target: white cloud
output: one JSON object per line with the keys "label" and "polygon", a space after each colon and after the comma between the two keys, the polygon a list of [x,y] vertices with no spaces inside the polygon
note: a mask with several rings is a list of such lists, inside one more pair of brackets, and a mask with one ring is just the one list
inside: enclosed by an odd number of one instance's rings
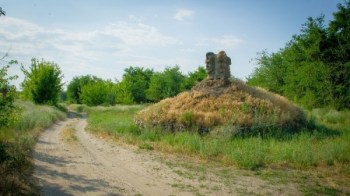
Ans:
{"label": "white cloud", "polygon": [[[0,18],[0,55],[9,52],[10,58],[18,60],[27,65],[32,57],[41,58],[57,63],[61,68],[65,76],[65,81],[69,81],[74,76],[86,74],[93,74],[105,78],[110,78],[121,77],[124,68],[131,65],[136,66],[151,66],[156,64],[169,63],[162,66],[175,65],[176,59],[172,59],[158,55],[155,53],[168,51],[171,47],[180,45],[182,43],[174,37],[162,34],[156,27],[138,22],[133,22],[129,23],[123,22],[117,22],[109,24],[102,28],[91,31],[73,32],[67,30],[57,29],[50,29],[31,23],[27,21],[6,16]],[[150,56],[150,58],[132,58],[136,55]]]}
{"label": "white cloud", "polygon": [[174,20],[175,19],[179,21],[183,21],[187,18],[193,17],[192,16],[196,13],[192,10],[184,9],[180,9],[176,10],[176,12],[174,16]]}
{"label": "white cloud", "polygon": [[243,43],[243,40],[233,35],[224,35],[220,37],[210,38],[199,38],[196,45],[202,47],[208,47],[208,46],[216,50],[231,50],[235,49]]}
{"label": "white cloud", "polygon": [[118,22],[109,25],[106,29],[101,32],[101,33],[119,38],[122,42],[130,46],[134,46],[136,45],[143,46],[160,45],[164,46],[165,45],[171,45],[180,43],[176,39],[170,36],[162,35],[155,27],[140,23],[136,24],[137,25],[124,22]]}

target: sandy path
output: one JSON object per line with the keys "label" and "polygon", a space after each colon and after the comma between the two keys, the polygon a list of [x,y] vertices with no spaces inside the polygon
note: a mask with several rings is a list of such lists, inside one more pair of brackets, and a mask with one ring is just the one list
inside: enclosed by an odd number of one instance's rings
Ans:
{"label": "sandy path", "polygon": [[[194,168],[185,169],[177,166],[177,162],[173,159],[164,157],[160,158],[158,154],[147,151],[140,151],[100,139],[84,131],[87,123],[85,119],[70,119],[56,124],[47,130],[40,136],[33,155],[35,164],[34,173],[34,177],[44,196],[45,195],[153,195],[231,195],[242,189],[246,192],[262,194],[275,193],[280,194],[283,192],[275,192],[276,187],[270,188],[266,183],[259,179],[247,176],[231,176],[235,179],[231,181],[231,177],[223,179],[205,170],[202,171]],[[74,127],[77,141],[69,142],[62,139],[62,131],[68,127]],[[286,187],[278,187],[278,190],[282,190]]]}

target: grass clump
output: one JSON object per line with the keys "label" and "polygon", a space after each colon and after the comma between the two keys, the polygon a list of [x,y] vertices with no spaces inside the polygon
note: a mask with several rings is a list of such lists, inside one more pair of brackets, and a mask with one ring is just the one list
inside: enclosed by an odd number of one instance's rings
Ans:
{"label": "grass clump", "polygon": [[30,102],[22,101],[18,101],[14,104],[21,108],[21,115],[17,123],[13,127],[0,129],[0,174],[1,178],[0,183],[0,193],[6,195],[36,194],[34,186],[29,178],[32,172],[31,153],[36,141],[36,139],[40,131],[49,126],[57,120],[61,120],[65,118],[65,114],[56,108],[51,106],[36,105]]}

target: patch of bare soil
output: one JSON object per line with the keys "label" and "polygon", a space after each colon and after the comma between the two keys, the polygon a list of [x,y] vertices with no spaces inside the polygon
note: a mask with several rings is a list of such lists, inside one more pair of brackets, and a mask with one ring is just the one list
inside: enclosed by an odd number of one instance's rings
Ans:
{"label": "patch of bare soil", "polygon": [[[39,138],[33,154],[35,167],[33,176],[43,195],[153,195],[229,195],[246,194],[299,195],[295,184],[288,183],[282,184],[272,184],[253,175],[248,171],[206,166],[179,158],[172,157],[152,151],[142,150],[104,140],[84,131],[87,124],[86,119],[71,119],[58,123],[45,131]],[[77,139],[67,141],[67,137]],[[73,127],[74,131],[67,133]]]}

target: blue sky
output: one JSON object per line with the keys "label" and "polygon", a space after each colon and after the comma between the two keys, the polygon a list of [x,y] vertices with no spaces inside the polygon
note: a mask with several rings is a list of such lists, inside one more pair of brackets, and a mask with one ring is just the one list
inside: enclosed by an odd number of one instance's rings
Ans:
{"label": "blue sky", "polygon": [[[0,55],[9,54],[8,59],[17,59],[25,66],[29,66],[32,57],[54,62],[59,65],[64,75],[64,82],[68,82],[75,76],[90,74],[106,79],[121,79],[124,69],[130,66],[138,66],[161,71],[167,66],[179,65],[184,74],[195,70],[200,65],[204,65],[205,53],[211,51],[216,53],[221,50],[225,50],[232,60],[231,71],[235,77],[243,79],[253,72],[255,65],[251,60],[256,57],[258,52],[266,49],[270,52],[274,52],[285,45],[293,35],[299,33],[302,25],[310,17],[317,17],[324,13],[326,24],[333,18],[332,13],[337,11],[337,4],[343,0],[264,0],[224,0],[220,1],[162,0],[94,0],[0,0],[0,7],[6,11],[6,16],[0,18]],[[23,78],[18,66],[13,66],[9,72],[20,76],[17,85]]]}

